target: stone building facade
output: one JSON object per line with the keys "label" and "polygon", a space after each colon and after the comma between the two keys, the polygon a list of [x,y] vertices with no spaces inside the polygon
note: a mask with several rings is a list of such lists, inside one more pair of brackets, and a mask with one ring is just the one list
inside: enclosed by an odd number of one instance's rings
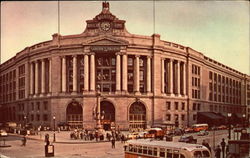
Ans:
{"label": "stone building facade", "polygon": [[126,29],[124,20],[120,20],[110,12],[108,3],[104,2],[102,12],[91,20],[87,20],[86,30],[82,34],[64,36],[54,33],[52,40],[39,43],[26,48],[0,66],[0,89],[1,121],[10,121],[22,124],[31,123],[36,126],[43,125],[53,126],[53,115],[57,123],[67,123],[73,126],[79,126],[93,130],[96,125],[95,115],[99,101],[102,117],[101,122],[104,128],[108,129],[114,124],[121,129],[146,128],[155,125],[163,124],[184,127],[189,126],[197,122],[197,116],[199,112],[214,112],[225,116],[229,113],[234,113],[239,116],[250,113],[246,106],[250,104],[250,78],[246,75],[207,57],[191,48],[159,39],[161,35],[143,36],[129,33]]}

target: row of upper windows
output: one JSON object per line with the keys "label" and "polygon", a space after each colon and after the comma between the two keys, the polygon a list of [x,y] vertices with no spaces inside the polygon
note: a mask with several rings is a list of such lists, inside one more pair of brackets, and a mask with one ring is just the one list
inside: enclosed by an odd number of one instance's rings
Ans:
{"label": "row of upper windows", "polygon": [[232,103],[241,104],[241,98],[239,97],[235,97],[222,95],[218,94],[220,95],[214,94],[214,98],[213,95],[210,91],[209,96],[209,100],[212,101],[224,102],[228,103]]}
{"label": "row of upper windows", "polygon": [[192,67],[192,74],[199,75],[200,75],[200,70],[201,70],[199,66],[193,64]]}
{"label": "row of upper windows", "polygon": [[[37,110],[37,111],[41,110],[41,106],[39,105],[43,104],[43,108],[45,111],[48,110],[48,101],[44,101],[42,102],[38,102],[34,103],[32,102],[30,107],[32,109],[29,109],[29,107],[26,106],[27,110],[31,110],[32,111]],[[25,104],[23,103],[21,103],[17,105],[17,108],[19,112],[24,111],[25,111]],[[15,112],[16,110],[16,108],[14,107],[10,108],[12,107],[9,107],[8,110],[11,111]]]}
{"label": "row of upper windows", "polygon": [[244,112],[244,108],[239,107],[235,107],[222,105],[212,105],[212,104],[209,106],[210,110],[209,108],[210,111],[219,112],[232,112],[237,113],[238,112],[239,113]]}
{"label": "row of upper windows", "polygon": [[14,70],[10,71],[10,72],[5,74],[1,76],[0,77],[0,84],[5,84],[3,83],[11,82],[11,81],[16,79],[16,70]]}
{"label": "row of upper windows", "polygon": [[[172,121],[170,120],[179,121],[179,115],[177,114],[172,115],[168,113],[164,116],[166,116],[165,119],[167,121]],[[185,114],[181,114],[180,117],[181,115],[181,120],[184,121],[185,121],[185,116],[186,118]]]}
{"label": "row of upper windows", "polygon": [[200,87],[200,78],[194,77],[192,77],[192,86],[199,87]]}
{"label": "row of upper windows", "polygon": [[216,73],[214,73],[210,71],[209,72],[209,78],[210,80],[214,80],[216,82],[218,81],[220,83],[229,85],[237,88],[241,88],[241,82],[239,81],[234,80],[230,78],[226,77]]}
{"label": "row of upper windows", "polygon": [[221,92],[224,93],[232,95],[239,95],[240,97],[241,93],[240,89],[238,89],[222,85],[221,87],[221,85],[217,85],[215,82],[214,85],[210,82],[209,85],[209,89],[212,93],[212,91],[217,92],[217,89],[220,94]]}
{"label": "row of upper windows", "polygon": [[[185,102],[181,102],[181,106],[179,106],[179,102],[174,102],[174,110],[185,110],[186,109],[185,106]],[[166,102],[166,110],[173,110],[173,106],[171,109],[171,102]]]}
{"label": "row of upper windows", "polygon": [[201,97],[201,91],[196,89],[192,89],[192,98],[196,99],[200,99]]}
{"label": "row of upper windows", "polygon": [[[100,56],[102,57],[97,57],[96,64],[97,62],[97,66],[115,66],[116,64],[116,58],[114,57],[104,57]],[[136,59],[132,56],[128,56],[128,58],[127,65],[129,66],[133,66],[134,64],[134,59]],[[144,67],[146,62],[146,58],[144,57],[140,57],[139,60],[139,65],[140,67]],[[79,62],[80,66],[84,66],[84,57],[82,56],[81,55],[78,59],[78,64]],[[73,67],[73,59],[72,57],[68,57],[68,65],[69,67]]]}

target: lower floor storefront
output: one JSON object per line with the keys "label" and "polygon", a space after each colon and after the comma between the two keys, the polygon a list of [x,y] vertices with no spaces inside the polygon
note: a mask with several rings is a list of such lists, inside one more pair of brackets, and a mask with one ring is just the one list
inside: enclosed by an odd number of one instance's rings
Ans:
{"label": "lower floor storefront", "polygon": [[[43,126],[52,129],[59,126],[65,129],[72,128],[70,129],[79,128],[83,128],[91,130],[95,129],[99,123],[106,130],[116,129],[117,130],[128,130],[132,131],[144,129],[152,127],[156,125],[164,125],[168,124],[173,126],[172,128],[178,127],[181,128],[185,128],[195,123],[199,123],[199,119],[198,112],[195,111],[195,103],[187,102],[187,98],[156,97],[150,96],[133,96],[105,95],[98,96],[95,94],[83,96],[82,95],[76,96],[68,95],[56,97],[36,98],[32,98],[28,100],[7,105],[4,111],[4,119],[0,122],[16,122],[20,126],[24,126],[25,124],[29,124],[35,127]],[[205,111],[209,111],[208,107],[204,105],[205,108],[202,108],[203,104],[201,103],[201,107],[196,109],[200,112]]]}

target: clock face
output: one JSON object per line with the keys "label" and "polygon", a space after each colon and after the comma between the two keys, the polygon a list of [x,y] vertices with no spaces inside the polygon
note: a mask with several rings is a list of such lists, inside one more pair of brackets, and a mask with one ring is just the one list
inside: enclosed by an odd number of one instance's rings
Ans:
{"label": "clock face", "polygon": [[100,25],[101,29],[105,31],[106,31],[110,30],[111,26],[112,25],[108,22],[102,22]]}

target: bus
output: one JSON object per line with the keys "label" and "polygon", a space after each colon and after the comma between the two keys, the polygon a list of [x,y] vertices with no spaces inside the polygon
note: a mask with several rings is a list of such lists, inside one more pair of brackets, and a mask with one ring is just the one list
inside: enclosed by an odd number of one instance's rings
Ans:
{"label": "bus", "polygon": [[146,138],[152,138],[159,139],[163,140],[165,133],[161,128],[151,128],[146,130],[147,132],[145,135]]}
{"label": "bus", "polygon": [[195,144],[191,144],[178,142],[172,142],[160,141],[149,139],[139,139],[137,140],[128,140],[124,147],[125,157],[126,158],[212,158],[210,151],[204,146]]}
{"label": "bus", "polygon": [[207,130],[208,128],[208,124],[194,124],[192,125],[193,131],[198,132],[202,130]]}

